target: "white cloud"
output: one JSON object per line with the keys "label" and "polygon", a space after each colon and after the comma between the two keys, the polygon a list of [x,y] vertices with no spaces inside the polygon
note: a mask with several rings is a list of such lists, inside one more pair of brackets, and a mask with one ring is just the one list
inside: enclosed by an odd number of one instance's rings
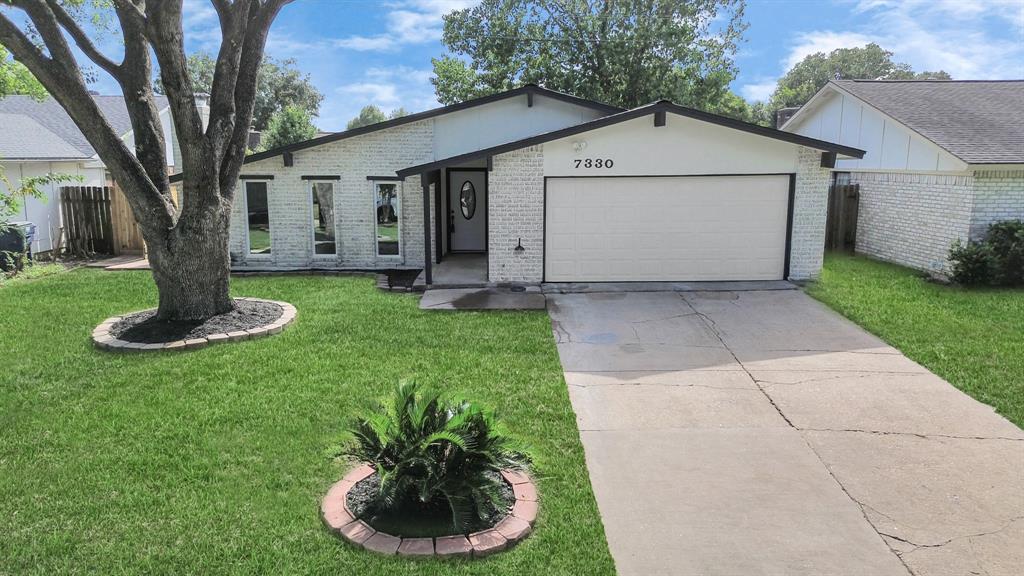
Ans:
{"label": "white cloud", "polygon": [[791,50],[785,62],[786,71],[790,69],[809,55],[821,52],[828,53],[840,48],[863,46],[873,41],[872,37],[854,32],[815,31],[798,35],[796,44]]}
{"label": "white cloud", "polygon": [[371,36],[356,35],[336,40],[334,46],[360,51],[392,51],[403,45],[421,44],[440,40],[443,29],[443,15],[455,10],[467,8],[476,4],[480,0],[406,0],[392,5],[391,9],[385,16],[386,30],[380,34]]}
{"label": "white cloud", "polygon": [[[808,55],[818,52],[829,52],[838,48],[860,47],[873,41],[894,54],[894,61],[909,63],[916,71],[944,70],[957,79],[1000,79],[1024,77],[1024,42],[1020,42],[1020,34],[1024,33],[1024,4],[1017,0],[861,0],[854,8],[854,12],[868,17],[869,23],[858,30],[819,30],[797,34],[788,54],[781,63],[780,76]],[[776,80],[760,78],[755,82],[741,86],[740,91],[746,98],[765,99],[770,92],[765,87]],[[993,35],[992,30],[1006,24],[1016,29],[1016,39],[1003,39]]]}
{"label": "white cloud", "polygon": [[740,87],[741,96],[745,99],[751,101],[765,101],[770,97],[776,86],[776,80],[768,80],[766,81],[746,84]]}
{"label": "white cloud", "polygon": [[433,75],[431,69],[418,69],[405,66],[386,67],[372,67],[365,70],[362,77],[356,82],[336,87],[325,101],[318,123],[326,130],[342,130],[347,122],[358,114],[361,108],[370,104],[376,105],[386,113],[400,107],[411,113],[418,112],[438,106],[430,80]]}

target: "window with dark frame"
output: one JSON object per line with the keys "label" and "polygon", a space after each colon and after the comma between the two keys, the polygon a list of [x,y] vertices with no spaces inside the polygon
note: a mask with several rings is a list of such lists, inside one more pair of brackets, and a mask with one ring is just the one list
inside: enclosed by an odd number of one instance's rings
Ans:
{"label": "window with dark frame", "polygon": [[311,200],[313,237],[312,239],[314,256],[332,256],[337,254],[335,234],[334,197],[334,182],[312,182],[310,196]]}
{"label": "window with dark frame", "polygon": [[269,218],[268,183],[259,181],[246,181],[245,185],[249,255],[271,255],[271,228]]}
{"label": "window with dark frame", "polygon": [[400,201],[398,191],[398,184],[394,182],[373,182],[373,193],[375,201],[375,219],[377,256],[400,256],[401,252],[400,239]]}

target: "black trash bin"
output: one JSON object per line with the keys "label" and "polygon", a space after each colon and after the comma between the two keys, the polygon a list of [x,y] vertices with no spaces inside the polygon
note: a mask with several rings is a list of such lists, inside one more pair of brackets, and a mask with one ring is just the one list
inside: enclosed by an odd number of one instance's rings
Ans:
{"label": "black trash bin", "polygon": [[31,245],[36,232],[36,227],[33,223],[25,221],[7,222],[6,228],[0,234],[0,252],[6,252],[11,254],[0,254],[0,270],[8,271],[14,267],[18,259],[16,255],[25,254],[27,259],[31,260]]}

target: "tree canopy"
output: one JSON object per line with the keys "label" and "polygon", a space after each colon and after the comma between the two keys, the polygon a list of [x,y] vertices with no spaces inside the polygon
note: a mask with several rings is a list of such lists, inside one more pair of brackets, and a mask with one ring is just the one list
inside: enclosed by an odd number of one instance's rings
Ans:
{"label": "tree canopy", "polygon": [[367,105],[361,109],[360,114],[349,121],[346,128],[349,130],[408,115],[404,108],[393,109],[391,113],[386,115],[380,108],[374,105]]}
{"label": "tree canopy", "polygon": [[915,73],[909,64],[893,62],[893,53],[882,48],[878,44],[870,43],[863,47],[841,48],[828,53],[820,52],[808,55],[778,80],[777,87],[769,99],[769,106],[761,112],[770,115],[780,108],[801,106],[805,103],[830,80],[838,77],[844,79],[888,79],[892,80],[921,79],[951,79],[950,75],[944,71]]}
{"label": "tree canopy", "polygon": [[[312,83],[310,76],[297,69],[295,59],[276,60],[266,55],[259,68],[256,99],[253,117],[253,129],[262,131],[266,130],[272,116],[290,106],[300,107],[313,117],[318,115],[323,95]],[[201,51],[188,56],[186,64],[191,79],[193,93],[211,93],[217,61],[208,53]],[[154,85],[155,92],[163,94],[161,80],[157,78]]]}
{"label": "tree canopy", "polygon": [[29,95],[42,100],[46,95],[46,90],[23,64],[12,59],[9,52],[4,46],[0,44],[0,98],[8,95],[17,94]]}
{"label": "tree canopy", "polygon": [[451,54],[433,60],[435,92],[441,104],[450,104],[532,83],[629,109],[661,99],[716,112],[737,72],[733,58],[746,25],[743,19],[744,0],[569,0],[484,0],[476,7],[454,11],[444,17],[443,42]]}
{"label": "tree canopy", "polygon": [[311,139],[316,136],[317,130],[308,111],[296,105],[288,105],[284,109],[274,113],[270,120],[266,129],[262,134],[260,148],[264,150],[276,148]]}

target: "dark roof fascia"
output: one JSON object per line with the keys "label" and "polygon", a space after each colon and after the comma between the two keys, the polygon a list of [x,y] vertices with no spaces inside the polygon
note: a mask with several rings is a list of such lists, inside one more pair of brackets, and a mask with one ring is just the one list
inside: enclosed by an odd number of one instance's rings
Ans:
{"label": "dark roof fascia", "polygon": [[866,152],[862,150],[804,136],[761,126],[681,106],[666,101],[662,101],[559,130],[504,144],[396,171],[398,175],[403,178],[442,167],[503,153],[594,130],[658,112],[663,111],[787,142],[825,151],[834,152],[856,158],[863,158]]}
{"label": "dark roof fascia", "polygon": [[530,93],[536,94],[586,107],[610,114],[623,111],[622,109],[602,103],[550,90],[531,84],[527,84],[519,88],[417,113],[358,128],[335,133],[251,155],[245,158],[244,164],[274,157],[289,152],[293,152],[418,121],[429,119],[438,116]]}

